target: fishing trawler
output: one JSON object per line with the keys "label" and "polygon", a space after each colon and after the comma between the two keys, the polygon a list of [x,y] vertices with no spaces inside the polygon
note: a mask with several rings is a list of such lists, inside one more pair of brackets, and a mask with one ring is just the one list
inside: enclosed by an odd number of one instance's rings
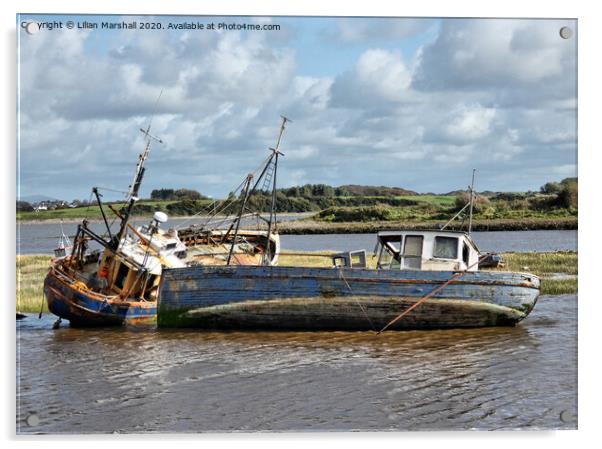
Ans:
{"label": "fishing trawler", "polygon": [[[428,329],[515,325],[526,317],[534,307],[540,292],[540,279],[533,274],[495,271],[479,271],[479,263],[484,259],[470,235],[472,218],[471,212],[468,232],[450,231],[444,229],[395,231],[378,232],[375,252],[376,268],[368,268],[366,251],[362,250],[332,255],[332,268],[318,268],[287,266],[205,266],[163,270],[159,292],[158,323],[159,327],[194,327],[208,329],[342,330],[346,331]],[[465,205],[472,210],[474,178],[470,190],[470,204]]]}
{"label": "fishing trawler", "polygon": [[[133,180],[128,191],[125,206],[119,211],[111,205],[106,205],[120,222],[116,232],[109,223],[98,187],[93,189],[106,229],[103,235],[94,232],[86,219],[79,224],[69,255],[64,245],[58,249],[44,282],[44,293],[50,311],[59,317],[56,326],[65,318],[73,326],[99,326],[152,323],[156,321],[158,291],[162,270],[211,265],[276,265],[281,245],[275,225],[274,190],[271,211],[267,219],[257,212],[251,213],[247,203],[250,196],[260,188],[275,186],[279,144],[286,122],[283,118],[277,145],[268,158],[254,173],[261,172],[257,179],[253,173],[245,178],[239,198],[228,200],[218,207],[212,205],[214,211],[204,223],[181,229],[162,229],[161,225],[169,219],[164,212],[156,212],[148,225],[135,228],[130,222],[145,171],[144,164],[148,157],[152,141],[162,141],[150,135],[150,126],[142,131],[145,137],[144,151],[139,157]],[[253,213],[266,222],[267,230],[246,229],[240,225]],[[215,227],[215,218],[230,225],[223,229]],[[224,212],[238,207],[237,214],[224,216]]]}

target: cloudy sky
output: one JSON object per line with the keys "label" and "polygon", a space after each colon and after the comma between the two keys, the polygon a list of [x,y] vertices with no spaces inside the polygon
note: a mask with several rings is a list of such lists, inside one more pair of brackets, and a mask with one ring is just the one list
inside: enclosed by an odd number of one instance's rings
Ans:
{"label": "cloudy sky", "polygon": [[[92,185],[126,191],[143,142],[139,127],[146,127],[153,114],[152,133],[163,138],[164,145],[153,145],[141,194],[148,196],[153,188],[192,188],[211,196],[223,197],[265,158],[276,139],[282,113],[293,120],[283,137],[279,181],[281,187],[309,183],[391,185],[423,192],[444,192],[467,187],[473,167],[477,169],[477,190],[533,191],[548,181],[576,175],[576,68],[576,22],[569,20],[298,18],[35,16],[18,16],[19,149],[18,185],[21,197],[40,194],[63,199],[88,199]],[[30,36],[20,25],[23,21],[84,22],[160,22],[164,25],[187,22],[280,25],[276,31],[154,30],[44,29]],[[565,25],[574,31],[571,39],[561,39],[558,30]]]}

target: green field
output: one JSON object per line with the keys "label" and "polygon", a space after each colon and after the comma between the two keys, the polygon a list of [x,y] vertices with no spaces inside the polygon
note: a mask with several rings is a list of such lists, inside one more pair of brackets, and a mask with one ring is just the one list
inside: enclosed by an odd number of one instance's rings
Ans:
{"label": "green field", "polygon": [[457,196],[451,195],[419,195],[415,196],[409,195],[399,196],[397,198],[416,201],[440,206],[452,206],[455,202]]}
{"label": "green field", "polygon": [[[508,264],[504,270],[532,272],[542,278],[541,292],[545,295],[554,295],[576,293],[578,284],[577,275],[577,252],[557,252],[555,253],[508,253],[503,255]],[[17,311],[33,313],[38,313],[43,303],[43,311],[47,311],[46,303],[42,299],[43,280],[49,268],[51,257],[43,255],[16,256],[17,285]],[[288,266],[331,267],[330,253],[305,252],[292,255],[281,254],[279,265]],[[561,273],[575,277],[565,279],[550,279],[551,274]],[[368,261],[370,267],[375,269],[375,258],[370,255]]]}
{"label": "green field", "polygon": [[[98,204],[80,207],[50,210],[37,212],[28,212],[18,211],[16,215],[17,220],[32,220],[36,221],[65,219],[63,220],[77,220],[85,218],[92,219],[101,219],[102,217]],[[150,217],[156,210],[166,211],[168,206],[178,202],[173,200],[168,201],[142,200],[135,204],[134,216]],[[109,220],[112,220],[115,216],[105,203],[104,210]],[[124,205],[124,203],[110,203],[113,208],[120,210]]]}

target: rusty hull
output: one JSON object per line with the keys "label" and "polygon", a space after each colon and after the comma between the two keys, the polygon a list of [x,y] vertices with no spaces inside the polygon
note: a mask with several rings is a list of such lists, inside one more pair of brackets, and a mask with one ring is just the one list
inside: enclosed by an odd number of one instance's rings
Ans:
{"label": "rusty hull", "polygon": [[[257,267],[232,266],[228,267],[198,267],[164,270],[160,286],[158,310],[158,325],[162,327],[192,327],[216,329],[341,330],[379,330],[400,313],[449,280],[455,272],[285,267]],[[532,274],[491,272],[467,272],[442,289],[392,326],[393,330],[514,325],[527,316],[534,306],[539,295],[539,279]]]}

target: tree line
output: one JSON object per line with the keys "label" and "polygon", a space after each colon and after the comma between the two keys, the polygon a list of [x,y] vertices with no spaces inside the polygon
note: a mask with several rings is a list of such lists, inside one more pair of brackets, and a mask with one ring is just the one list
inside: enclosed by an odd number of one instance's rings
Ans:
{"label": "tree line", "polygon": [[[362,207],[379,205],[389,207],[417,206],[421,197],[415,192],[397,187],[349,185],[335,187],[324,184],[305,184],[305,185],[278,189],[276,193],[276,211],[280,213],[285,212],[310,212],[336,208]],[[519,210],[524,209],[549,210],[554,208],[577,209],[578,195],[578,178],[566,178],[559,182],[549,182],[541,186],[539,194],[532,192],[522,193],[490,192],[478,195],[475,207],[477,211],[488,207],[493,203],[499,208]],[[210,198],[195,190],[183,188],[160,188],[151,191],[150,200],[171,202],[164,205],[137,204],[136,210],[143,213],[162,210],[173,215],[188,215],[196,213],[211,204]],[[258,211],[269,211],[271,203],[271,193],[259,191],[249,197],[249,207]],[[465,192],[457,192],[454,208],[459,209],[466,204],[468,196]],[[32,205],[24,201],[17,201],[17,211],[33,211]],[[242,201],[231,192],[227,199],[235,202],[234,208]]]}

